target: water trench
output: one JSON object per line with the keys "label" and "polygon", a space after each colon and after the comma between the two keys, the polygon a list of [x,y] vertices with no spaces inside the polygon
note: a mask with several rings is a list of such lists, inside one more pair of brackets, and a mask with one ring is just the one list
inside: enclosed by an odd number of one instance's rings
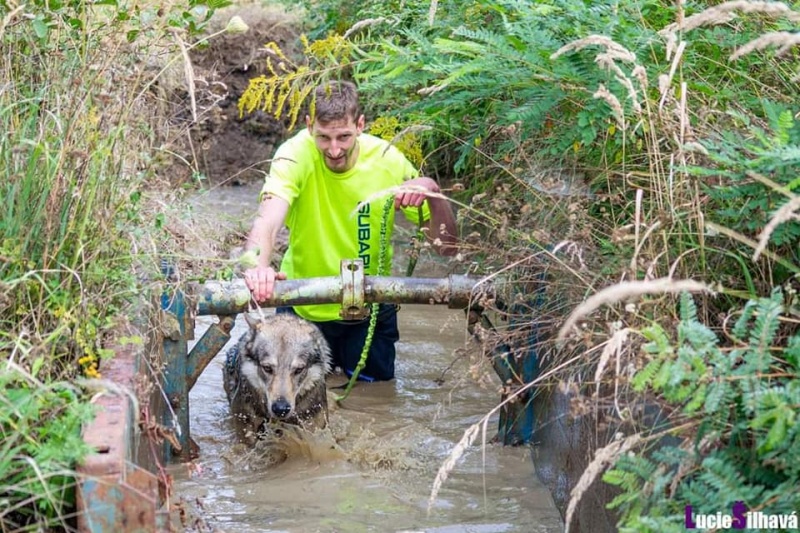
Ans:
{"label": "water trench", "polygon": [[[497,380],[480,386],[471,376],[475,356],[458,358],[454,352],[467,344],[463,312],[440,306],[404,305],[399,313],[401,339],[397,345],[397,379],[388,383],[358,384],[341,407],[332,406],[329,428],[306,439],[287,438],[276,444],[261,443],[253,449],[239,442],[222,386],[222,369],[226,347],[208,366],[190,393],[191,434],[200,447],[200,456],[193,464],[173,467],[174,495],[188,502],[197,502],[210,525],[222,531],[251,532],[385,532],[418,531],[448,533],[563,532],[562,520],[546,487],[538,481],[528,447],[505,447],[478,440],[457,463],[429,508],[429,499],[436,474],[468,427],[478,421],[498,403]],[[225,211],[228,218],[235,209],[246,218],[252,212],[255,195],[247,188],[221,189],[202,198],[199,205]],[[195,338],[199,338],[215,317],[198,317]],[[245,320],[239,316],[229,346],[246,330]],[[496,432],[497,422],[493,417],[487,426],[488,439]],[[443,385],[436,382],[447,368]],[[343,380],[334,378],[328,385],[342,384]]]}

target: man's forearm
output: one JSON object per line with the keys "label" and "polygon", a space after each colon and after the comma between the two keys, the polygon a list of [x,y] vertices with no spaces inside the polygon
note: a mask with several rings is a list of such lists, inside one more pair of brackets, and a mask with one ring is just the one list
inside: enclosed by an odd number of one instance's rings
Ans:
{"label": "man's forearm", "polygon": [[271,255],[276,243],[278,233],[283,224],[289,205],[284,201],[276,197],[271,197],[262,201],[245,246],[245,250],[256,252],[257,266],[264,267],[270,266]]}
{"label": "man's forearm", "polygon": [[272,232],[262,217],[258,215],[255,220],[245,245],[246,252],[255,252],[257,266],[264,267],[270,266],[270,260],[276,237],[277,232]]}
{"label": "man's forearm", "polygon": [[429,238],[433,241],[438,253],[442,255],[449,256],[455,255],[457,251],[457,230],[455,217],[450,202],[445,199],[439,198],[428,198],[431,215],[429,226]]}

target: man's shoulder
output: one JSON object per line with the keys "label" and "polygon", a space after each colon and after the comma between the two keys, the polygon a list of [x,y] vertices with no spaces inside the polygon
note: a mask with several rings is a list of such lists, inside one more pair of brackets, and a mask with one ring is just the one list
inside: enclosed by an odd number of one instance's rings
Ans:
{"label": "man's shoulder", "polygon": [[293,135],[282,142],[279,146],[278,150],[301,150],[315,147],[314,146],[313,140],[307,128],[303,128]]}

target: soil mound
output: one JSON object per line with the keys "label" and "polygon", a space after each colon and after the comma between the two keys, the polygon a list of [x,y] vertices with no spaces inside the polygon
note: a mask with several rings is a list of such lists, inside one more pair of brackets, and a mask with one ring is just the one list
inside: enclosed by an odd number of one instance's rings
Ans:
{"label": "soil mound", "polygon": [[[208,25],[207,35],[212,35],[223,30],[232,16],[238,16],[250,27],[246,33],[236,34],[223,32],[210,38],[207,45],[193,49],[190,54],[194,77],[197,121],[189,127],[189,143],[187,159],[195,162],[195,168],[208,180],[207,185],[241,184],[255,180],[263,180],[269,161],[277,145],[285,139],[287,134],[285,123],[264,112],[258,111],[240,118],[237,103],[251,79],[266,72],[266,53],[264,45],[274,40],[289,57],[297,56],[299,18],[279,8],[254,5],[229,7],[217,13]],[[189,106],[186,118],[192,122],[192,112]]]}

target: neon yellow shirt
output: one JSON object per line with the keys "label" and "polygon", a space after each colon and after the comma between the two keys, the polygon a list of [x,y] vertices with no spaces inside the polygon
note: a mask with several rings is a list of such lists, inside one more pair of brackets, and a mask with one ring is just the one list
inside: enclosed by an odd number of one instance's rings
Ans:
{"label": "neon yellow shirt", "polygon": [[[353,168],[343,173],[334,173],[328,169],[308,130],[304,129],[280,146],[275,155],[261,195],[270,194],[286,200],[290,206],[285,223],[289,230],[289,245],[280,268],[291,279],[339,276],[341,259],[362,259],[366,275],[377,275],[380,246],[380,234],[385,202],[390,193],[383,195],[376,194],[418,176],[418,172],[399,150],[382,139],[363,133],[358,137],[359,148],[358,159]],[[295,307],[296,312],[305,319],[321,322],[340,319],[341,304],[321,304]],[[386,239],[387,246],[384,265],[387,272],[392,258],[391,239],[395,213],[393,207],[389,212]],[[416,224],[418,217],[416,207],[403,210],[406,217]],[[423,217],[426,221],[430,215],[426,201],[423,211]],[[361,201],[375,197],[370,203],[358,208]]]}

